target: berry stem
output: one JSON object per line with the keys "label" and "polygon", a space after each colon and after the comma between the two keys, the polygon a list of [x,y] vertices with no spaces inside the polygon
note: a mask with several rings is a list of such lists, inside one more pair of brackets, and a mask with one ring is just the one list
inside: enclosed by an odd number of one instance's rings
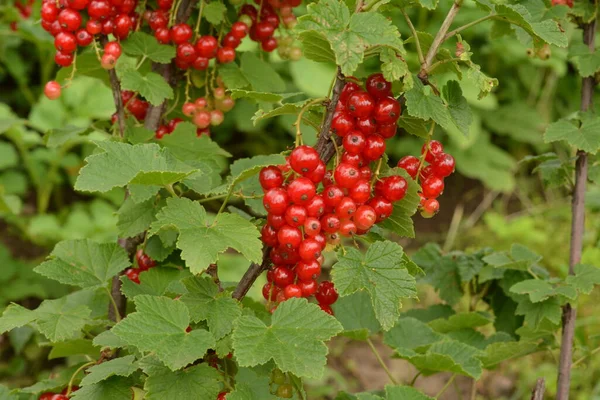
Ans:
{"label": "berry stem", "polygon": [[197,40],[200,35],[200,30],[202,17],[204,8],[204,4],[205,4],[204,0],[201,0],[199,6],[198,18],[196,24],[194,32],[195,32],[195,39]]}
{"label": "berry stem", "polygon": [[452,383],[456,377],[456,374],[453,374],[449,380],[446,383],[443,388],[439,391],[435,397],[436,400],[445,392]]}
{"label": "berry stem", "polygon": [[496,18],[496,14],[493,13],[488,15],[471,22],[464,25],[449,32],[444,36],[443,41],[445,41],[463,31],[464,30],[483,22],[493,18]]}
{"label": "berry stem", "polygon": [[136,66],[135,69],[138,70],[142,65],[147,58],[146,54],[145,56],[144,54]]}
{"label": "berry stem", "polygon": [[304,113],[312,106],[319,103],[322,103],[328,99],[321,96],[321,98],[314,99],[303,106],[299,113],[295,123],[294,124],[296,128],[296,139],[295,143],[296,147],[303,144],[301,129],[300,127]]}
{"label": "berry stem", "polygon": [[[117,76],[115,69],[108,70],[111,87],[114,102],[117,115],[117,125],[119,130],[119,134],[122,139],[124,136],[125,126],[125,122],[124,107],[122,98],[121,93],[121,87],[120,82]],[[107,37],[103,35],[100,38],[100,44],[104,47],[108,41]],[[96,44],[94,40],[94,46],[96,50],[97,55],[99,55],[98,49]],[[75,69],[75,63],[73,68]]]}
{"label": "berry stem", "polygon": [[381,158],[380,158],[376,169],[373,175],[371,182],[371,186],[373,186],[377,181],[378,177],[380,173],[380,169],[382,164],[383,159]]}
{"label": "berry stem", "polygon": [[370,338],[367,338],[367,343],[375,356],[377,360],[388,376],[390,380],[394,385],[398,385],[398,382],[396,381],[386,365]]}
{"label": "berry stem", "polygon": [[66,395],[68,397],[70,396],[72,389],[73,383],[77,375],[84,370],[89,367],[96,364],[98,362],[94,361],[90,361],[90,362],[84,364],[79,367],[72,375],[68,383]]}
{"label": "berry stem", "polygon": [[416,30],[410,18],[404,9],[401,10],[401,11],[408,25],[415,40],[415,44],[417,51],[419,61],[422,66],[425,63],[425,59],[423,54],[422,49],[418,35]]}
{"label": "berry stem", "polygon": [[119,323],[122,318],[119,311],[119,308],[114,298],[111,293],[111,292],[107,287],[106,289],[107,293],[112,306],[114,311],[115,318],[115,322]]}

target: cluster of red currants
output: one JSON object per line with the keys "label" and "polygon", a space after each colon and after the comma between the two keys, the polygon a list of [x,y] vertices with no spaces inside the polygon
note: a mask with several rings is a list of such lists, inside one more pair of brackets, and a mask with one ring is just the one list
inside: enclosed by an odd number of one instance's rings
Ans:
{"label": "cluster of red currants", "polygon": [[234,99],[230,96],[226,94],[226,90],[222,82],[218,77],[217,82],[219,86],[214,89],[212,93],[212,98],[202,97],[198,98],[193,102],[185,102],[182,107],[182,112],[185,116],[190,117],[192,121],[197,127],[198,136],[205,134],[210,135],[209,126],[219,126],[224,120],[224,113],[229,111],[234,107],[235,103]]}
{"label": "cluster of red currants", "polygon": [[[138,0],[43,0],[41,11],[42,27],[54,37],[54,44],[56,49],[55,62],[62,67],[71,65],[78,47],[84,47],[91,44],[95,35],[113,35],[120,40],[126,38],[135,27],[138,17],[135,11]],[[102,62],[104,68],[113,67],[121,52],[120,46],[116,49],[114,41],[107,50],[106,46]]]}
{"label": "cluster of red currants", "polygon": [[[32,8],[33,0],[27,0],[26,2],[22,2],[18,0],[16,0],[14,5],[17,9],[19,14],[21,18],[26,19],[30,17],[32,10]],[[17,28],[17,23],[18,22],[15,21],[11,22],[10,27],[12,31],[16,31],[18,27]]]}
{"label": "cluster of red currants", "polygon": [[301,4],[301,0],[254,0],[259,7],[259,9],[250,4],[243,5],[240,10],[240,15],[238,23],[242,23],[250,27],[249,34],[250,39],[260,43],[263,50],[267,52],[271,52],[279,48],[279,53],[282,58],[290,58],[294,60],[300,59],[301,51],[298,47],[292,47],[290,40],[281,40],[289,37],[280,37],[279,41],[274,35],[281,22],[285,28],[290,29],[294,27],[296,23],[296,18],[293,12],[293,7],[297,7]]}
{"label": "cluster of red currants", "polygon": [[140,284],[139,275],[140,273],[146,271],[155,266],[156,266],[156,262],[146,255],[142,249],[139,249],[136,253],[137,268],[129,268],[125,270],[125,274],[133,283]]}
{"label": "cluster of red currants", "polygon": [[[67,393],[68,388],[64,388],[60,393],[47,392],[43,393],[39,396],[39,400],[68,400],[69,398],[66,393]],[[71,388],[71,393],[75,392],[80,388],[74,384]]]}
{"label": "cluster of red currants", "polygon": [[560,5],[565,5],[571,8],[573,8],[573,0],[552,0],[552,4],[553,6]]}
{"label": "cluster of red currants", "polygon": [[423,159],[412,156],[404,156],[398,163],[398,167],[403,168],[414,179],[420,183],[421,189],[419,193],[420,201],[421,215],[425,218],[432,218],[439,210],[440,205],[437,199],[442,193],[444,189],[444,179],[452,174],[455,169],[455,161],[453,157],[443,151],[443,146],[438,140],[431,140],[423,145],[421,152]]}

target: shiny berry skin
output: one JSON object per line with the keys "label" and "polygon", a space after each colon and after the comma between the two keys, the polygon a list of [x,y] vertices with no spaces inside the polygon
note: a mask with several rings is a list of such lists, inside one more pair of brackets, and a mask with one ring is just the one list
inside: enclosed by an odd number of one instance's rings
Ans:
{"label": "shiny berry skin", "polygon": [[196,51],[193,45],[189,43],[178,44],[176,51],[176,55],[177,59],[179,59],[187,63],[191,63],[195,60],[197,56]]}
{"label": "shiny berry skin", "polygon": [[405,196],[408,186],[407,181],[403,177],[399,176],[391,176],[389,177],[383,178],[376,183],[375,190],[378,196],[382,196],[391,202],[399,201]]}
{"label": "shiny berry skin", "polygon": [[345,112],[338,112],[333,118],[331,126],[331,129],[337,136],[342,137],[346,136],[347,134],[355,128],[355,124],[354,119],[351,115]]}
{"label": "shiny berry skin", "polygon": [[149,106],[148,102],[135,98],[128,102],[127,109],[137,118],[135,119],[141,120],[145,119],[146,114]]}
{"label": "shiny berry skin", "polygon": [[349,197],[344,197],[338,204],[335,209],[335,214],[341,219],[346,219],[351,217],[355,212],[357,208],[356,203]]}
{"label": "shiny berry skin", "polygon": [[192,28],[188,24],[184,23],[179,24],[175,25],[171,28],[169,33],[170,39],[173,43],[177,44],[181,44],[187,42],[192,38],[193,32]]}
{"label": "shiny berry skin", "polygon": [[306,218],[303,224],[304,231],[305,235],[310,236],[314,236],[320,233],[321,229],[321,225],[319,220],[313,217],[308,217],[310,218]]}
{"label": "shiny berry skin", "polygon": [[63,29],[72,32],[77,30],[81,26],[82,20],[80,13],[76,11],[69,8],[61,10],[58,16],[58,20],[60,24]]}
{"label": "shiny berry skin", "polygon": [[70,53],[74,52],[77,48],[77,44],[75,36],[71,33],[65,32],[59,32],[55,37],[54,45],[56,49],[64,53]]}
{"label": "shiny berry skin", "polygon": [[339,231],[340,235],[345,236],[351,236],[356,234],[357,232],[357,228],[354,222],[349,220],[345,220],[347,221],[342,221],[340,227]]}
{"label": "shiny berry skin", "polygon": [[331,185],[326,188],[322,193],[324,202],[326,206],[333,208],[337,206],[344,197],[344,193],[340,187],[335,185]]}
{"label": "shiny berry skin", "polygon": [[359,168],[361,179],[365,180],[370,181],[372,177],[372,173],[371,169],[367,166],[366,166]]}
{"label": "shiny berry skin", "polygon": [[354,186],[360,179],[360,173],[357,167],[353,165],[345,163],[340,163],[336,168],[334,173],[334,177],[337,184],[339,186],[342,188],[350,188]]}
{"label": "shiny berry skin", "polygon": [[[326,239],[323,233],[320,233],[316,235],[312,238],[315,240],[321,245],[322,249],[324,249],[326,245]],[[323,256],[321,255],[317,261],[321,264],[322,264],[323,260]]]}
{"label": "shiny berry skin", "polygon": [[302,240],[302,234],[300,230],[294,227],[288,225],[284,225],[283,227],[279,229],[277,236],[278,237],[278,241],[281,247],[286,247],[290,249],[298,248]]}
{"label": "shiny berry skin", "polygon": [[114,68],[117,61],[116,57],[110,54],[104,54],[101,58],[101,67],[107,70],[113,69]]}
{"label": "shiny berry skin", "polygon": [[422,203],[421,208],[421,213],[422,217],[427,218],[432,218],[439,210],[439,202],[435,199],[427,199]]}
{"label": "shiny berry skin", "polygon": [[59,9],[56,4],[56,2],[45,2],[42,4],[41,11],[41,17],[43,21],[50,22],[50,23],[56,21],[58,17],[59,13]]}
{"label": "shiny berry skin", "polygon": [[311,280],[309,281],[302,281],[298,283],[298,285],[301,289],[302,293],[302,297],[309,297],[316,293],[316,292],[318,288],[318,284],[315,280]]}
{"label": "shiny berry skin", "polygon": [[426,151],[427,153],[424,159],[429,163],[433,163],[436,155],[443,153],[443,146],[439,141],[435,140],[431,140],[429,143],[428,152],[427,149],[427,142],[423,145],[421,150],[421,154],[425,154]]}
{"label": "shiny berry skin", "polygon": [[87,10],[88,10],[88,14],[91,19],[102,21],[106,20],[110,16],[111,12],[111,7],[110,3],[106,0],[94,0],[89,3]]}
{"label": "shiny berry skin", "polygon": [[266,191],[273,188],[277,188],[282,186],[284,178],[280,169],[274,166],[271,166],[262,168],[259,174],[259,180],[262,188]]}
{"label": "shiny berry skin", "polygon": [[375,98],[383,98],[391,95],[391,83],[385,80],[382,73],[378,73],[370,75],[366,81],[365,87],[368,93]]}
{"label": "shiny berry skin", "polygon": [[38,400],[52,400],[52,398],[57,394],[50,392],[46,392],[48,393],[42,393],[39,398]]}
{"label": "shiny berry skin", "polygon": [[382,157],[385,152],[386,146],[385,141],[380,135],[375,134],[367,136],[366,140],[366,144],[363,150],[362,155],[367,161],[374,161]]}
{"label": "shiny berry skin", "polygon": [[377,217],[375,210],[371,207],[367,205],[360,205],[357,209],[353,218],[354,222],[358,230],[367,230],[371,228],[376,221]]}
{"label": "shiny berry skin", "polygon": [[170,33],[169,29],[165,27],[162,27],[155,30],[154,35],[158,42],[162,44],[168,44],[170,41]]}
{"label": "shiny berry skin", "polygon": [[366,92],[362,91],[356,91],[349,96],[346,103],[346,107],[349,113],[355,117],[360,118],[365,118],[371,115],[375,108],[375,102],[371,95]]}
{"label": "shiny berry skin", "polygon": [[265,21],[261,21],[254,25],[253,25],[251,29],[254,30],[254,34],[258,41],[262,41],[272,36],[274,32],[275,28],[274,26],[269,23]]}
{"label": "shiny berry skin", "polygon": [[296,227],[303,225],[306,220],[307,216],[307,212],[305,208],[301,206],[297,205],[292,205],[286,210],[285,215],[285,220],[287,224],[291,226]]}
{"label": "shiny berry skin", "polygon": [[455,166],[455,162],[454,158],[450,155],[445,153],[441,153],[436,156],[432,164],[431,163],[433,174],[435,175],[444,178],[450,175],[454,172]]}
{"label": "shiny berry skin", "polygon": [[218,43],[217,39],[213,36],[204,36],[200,37],[195,45],[197,53],[200,57],[211,59],[216,57],[218,48]]}
{"label": "shiny berry skin", "polygon": [[291,270],[286,267],[282,266],[277,266],[273,271],[273,282],[281,288],[285,288],[288,285],[293,284],[295,275]]}
{"label": "shiny berry skin", "polygon": [[192,67],[197,70],[205,70],[208,68],[209,64],[209,59],[204,57],[197,57],[193,63],[192,62]]}
{"label": "shiny berry skin", "polygon": [[211,120],[211,116],[210,112],[204,111],[200,111],[195,113],[193,117],[193,122],[197,127],[202,128],[207,128],[210,124]]}
{"label": "shiny berry skin", "polygon": [[221,42],[222,46],[227,47],[233,48],[233,49],[237,48],[240,44],[242,40],[234,36],[230,33],[227,33],[223,38]]}
{"label": "shiny berry skin", "polygon": [[388,124],[395,123],[401,115],[401,108],[399,103],[394,98],[386,97],[378,101],[375,107],[373,114],[374,119],[380,124]]}
{"label": "shiny berry skin", "polygon": [[302,261],[298,263],[296,269],[296,273],[298,277],[301,281],[310,281],[317,278],[321,273],[321,267],[319,263],[315,260],[311,260],[306,262]]}
{"label": "shiny berry skin", "polygon": [[314,183],[317,184],[321,182],[324,178],[326,172],[326,168],[325,164],[321,161],[320,161],[317,166],[314,170],[310,172],[305,174],[304,176],[309,179]]}
{"label": "shiny berry skin", "polygon": [[110,19],[103,22],[102,33],[105,35],[109,35],[113,33],[114,28],[114,24],[112,19]]}
{"label": "shiny berry skin", "polygon": [[67,400],[70,398],[65,395],[67,394],[56,394],[51,397],[51,400]]}
{"label": "shiny berry skin", "polygon": [[90,2],[90,0],[67,0],[68,6],[68,7],[73,9],[76,10],[82,10],[86,8]]}
{"label": "shiny berry skin", "polygon": [[263,286],[262,291],[263,297],[267,300],[274,301],[279,293],[280,293],[281,289],[276,286],[275,285],[270,283],[267,283]]}
{"label": "shiny berry skin", "polygon": [[267,52],[271,52],[278,48],[278,44],[277,39],[273,37],[268,37],[270,38],[265,39],[261,42],[261,46],[262,50]]}
{"label": "shiny berry skin", "polygon": [[398,167],[404,169],[414,180],[416,177],[419,169],[420,161],[417,157],[412,156],[408,155],[400,159],[397,165]]}
{"label": "shiny berry skin", "polygon": [[329,233],[333,233],[337,232],[340,226],[340,220],[338,216],[334,214],[326,214],[320,220],[322,228],[323,231]]}
{"label": "shiny berry skin", "polygon": [[389,139],[395,136],[397,131],[397,126],[395,122],[394,123],[384,124],[382,124],[378,125],[378,128],[377,133],[385,139]]}
{"label": "shiny berry skin", "polygon": [[368,201],[367,205],[372,207],[375,212],[376,216],[376,222],[380,222],[386,219],[390,216],[393,211],[393,207],[392,203],[388,200],[382,197],[377,196]]}
{"label": "shiny berry skin", "polygon": [[316,193],[316,189],[315,185],[312,181],[307,178],[303,177],[299,177],[293,181],[288,185],[287,192],[290,199],[294,204],[305,205],[314,197]]}
{"label": "shiny berry skin", "polygon": [[239,39],[242,39],[247,35],[248,31],[248,27],[245,23],[241,22],[237,22],[233,23],[231,27],[230,32],[233,36]]}
{"label": "shiny berry skin", "polygon": [[[273,13],[270,13],[263,16],[261,20],[266,22],[270,24],[276,29],[278,28],[280,21],[279,17],[273,10]],[[263,10],[266,11],[266,7],[263,7]],[[270,0],[273,1],[279,1],[277,0]]]}
{"label": "shiny berry skin", "polygon": [[282,227],[286,223],[284,215],[280,215],[268,214],[267,219],[267,224],[271,225],[273,228],[277,230]]}
{"label": "shiny berry skin", "polygon": [[83,47],[87,46],[92,43],[93,39],[93,35],[88,32],[88,31],[84,29],[81,29],[77,31],[75,35],[78,46]]}
{"label": "shiny berry skin", "polygon": [[226,400],[226,397],[229,392],[220,392],[218,395],[216,400]]}
{"label": "shiny berry skin", "polygon": [[371,187],[369,181],[364,179],[360,179],[349,191],[349,197],[357,204],[363,204],[368,201],[371,195]]}
{"label": "shiny berry skin", "polygon": [[325,211],[325,205],[324,199],[322,195],[315,195],[305,206],[307,213],[308,217],[317,218],[323,215]]}
{"label": "shiny berry skin", "polygon": [[51,81],[47,82],[44,88],[44,93],[47,98],[51,100],[54,100],[59,98],[61,94],[61,86],[58,82],[54,81]]}
{"label": "shiny berry skin", "polygon": [[122,53],[122,49],[120,44],[119,43],[115,41],[110,41],[112,42],[107,42],[105,46],[104,47],[104,53],[107,54],[113,55],[116,59],[120,57]]}
{"label": "shiny berry skin", "polygon": [[182,113],[186,116],[190,117],[190,116],[194,115],[197,109],[194,103],[188,102],[187,102],[183,104],[182,109]]}
{"label": "shiny berry skin", "polygon": [[289,284],[291,285],[286,286],[284,290],[284,294],[286,299],[289,299],[295,297],[299,298],[302,297],[302,291],[299,285],[293,284]]}
{"label": "shiny berry skin", "polygon": [[283,215],[288,207],[289,201],[289,197],[285,189],[277,188],[273,188],[266,192],[265,196],[263,198],[263,204],[266,210],[270,213],[277,215]]}
{"label": "shiny berry skin", "polygon": [[345,150],[349,153],[353,155],[357,155],[361,153],[366,144],[366,139],[363,133],[357,130],[353,130],[344,136],[342,143]]}
{"label": "shiny berry skin", "polygon": [[217,59],[219,63],[224,64],[232,62],[235,60],[236,53],[234,48],[229,47],[222,47],[218,49],[217,54]]}
{"label": "shiny berry skin", "polygon": [[316,300],[322,305],[330,305],[336,302],[338,298],[338,294],[335,288],[333,283],[329,281],[324,281],[320,283],[317,293],[315,295]]}
{"label": "shiny berry skin", "polygon": [[320,304],[319,305],[319,306],[323,311],[332,316],[334,315],[333,309],[328,305]]}
{"label": "shiny berry skin", "polygon": [[165,135],[169,134],[168,129],[165,125],[162,125],[158,127],[158,128],[155,132],[155,138],[158,139],[162,139]]}
{"label": "shiny berry skin", "polygon": [[433,175],[423,181],[421,187],[423,195],[427,198],[435,198],[439,196],[443,192],[444,188],[444,183],[443,179],[437,176]]}
{"label": "shiny berry skin", "polygon": [[367,118],[360,118],[356,119],[355,123],[356,129],[366,135],[371,134],[377,133],[380,128],[378,127],[377,123],[374,118],[370,117],[365,117]]}
{"label": "shiny berry skin", "polygon": [[133,282],[137,284],[140,284],[139,275],[140,271],[136,269],[130,268],[129,268],[125,271],[125,275]]}
{"label": "shiny berry skin", "polygon": [[298,251],[300,257],[303,261],[308,262],[312,260],[316,260],[321,254],[322,249],[320,244],[315,240],[310,238],[302,241],[300,244]]}
{"label": "shiny berry skin", "polygon": [[341,162],[343,163],[347,163],[355,166],[359,168],[363,167],[365,163],[364,160],[360,154],[351,154],[345,151],[342,155]]}
{"label": "shiny berry skin", "polygon": [[129,15],[125,14],[119,14],[114,20],[114,27],[113,32],[114,36],[120,39],[125,39],[133,29],[133,20]]}
{"label": "shiny berry skin", "polygon": [[95,35],[101,33],[102,29],[102,23],[98,21],[94,20],[88,20],[85,27],[86,31],[92,35]]}
{"label": "shiny berry skin", "polygon": [[345,105],[347,101],[351,94],[362,89],[360,87],[356,82],[350,81],[345,84],[344,88],[343,88],[339,98],[339,102]]}
{"label": "shiny berry skin", "polygon": [[143,249],[138,249],[136,253],[136,261],[138,266],[140,270],[147,270],[155,266],[156,262],[149,257],[149,256],[144,253]]}
{"label": "shiny berry skin", "polygon": [[310,172],[316,169],[320,161],[319,155],[315,149],[307,145],[303,145],[295,148],[292,152],[289,159],[291,168],[296,172],[300,174],[305,174]]}
{"label": "shiny berry skin", "polygon": [[266,223],[261,230],[261,241],[267,245],[271,247],[274,247],[278,245],[277,230],[270,225]]}
{"label": "shiny berry skin", "polygon": [[167,28],[168,22],[168,16],[169,15],[164,12],[154,11],[156,12],[152,12],[148,21],[149,24],[151,29],[155,31],[161,28]]}

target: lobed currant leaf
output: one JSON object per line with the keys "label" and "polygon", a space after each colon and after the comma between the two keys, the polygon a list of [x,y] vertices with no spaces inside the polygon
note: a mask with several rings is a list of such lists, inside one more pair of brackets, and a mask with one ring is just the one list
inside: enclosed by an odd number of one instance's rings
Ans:
{"label": "lobed currant leaf", "polygon": [[547,143],[558,141],[565,141],[573,147],[595,154],[600,148],[600,118],[591,112],[580,113],[578,119],[574,121],[570,121],[567,119],[562,119],[549,125],[544,134],[544,141]]}
{"label": "lobed currant leaf", "polygon": [[592,265],[582,264],[577,264],[575,267],[575,275],[569,275],[566,279],[566,283],[577,289],[580,293],[589,294],[593,290],[594,286],[600,284],[600,268]]}
{"label": "lobed currant leaf", "polygon": [[168,398],[182,400],[215,399],[222,388],[221,378],[217,370],[204,363],[179,371],[170,371],[164,368],[154,367],[150,370],[146,371],[149,375],[143,388],[147,391],[145,399],[149,400],[162,400]]}
{"label": "lobed currant leaf", "polygon": [[[121,42],[123,52],[132,56],[144,56],[153,61],[158,63],[167,64],[175,57],[175,48],[171,46],[160,44],[154,36],[139,31],[131,33],[126,40]],[[77,67],[79,73],[79,64]]]}
{"label": "lobed currant leaf", "polygon": [[139,368],[135,362],[135,356],[131,355],[113,359],[91,367],[87,369],[87,374],[81,381],[80,386],[85,386],[95,384],[113,376],[117,376],[128,377]]}
{"label": "lobed currant leaf", "polygon": [[112,376],[112,377],[94,384],[87,385],[72,393],[71,398],[75,400],[102,400],[106,399],[117,400],[130,400],[132,397],[132,388],[135,384],[134,379],[117,376]]}
{"label": "lobed currant leaf", "polygon": [[139,71],[132,69],[124,71],[121,75],[121,85],[122,89],[137,92],[147,100],[151,104],[156,106],[161,104],[166,99],[172,99],[174,95],[172,89],[162,76],[154,72],[149,72],[145,75],[142,75]]}

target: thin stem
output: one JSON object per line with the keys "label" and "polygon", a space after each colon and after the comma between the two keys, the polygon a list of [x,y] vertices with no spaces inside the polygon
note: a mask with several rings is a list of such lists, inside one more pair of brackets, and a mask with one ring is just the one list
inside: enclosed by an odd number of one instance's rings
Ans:
{"label": "thin stem", "polygon": [[204,4],[205,4],[204,0],[202,0],[200,1],[198,17],[195,28],[195,37],[197,40],[200,35],[200,29],[203,11],[204,9]]}
{"label": "thin stem", "polygon": [[135,68],[137,70],[141,67],[143,63],[147,58],[146,54],[145,56],[144,54],[138,63]]}
{"label": "thin stem", "polygon": [[373,175],[371,182],[371,186],[373,186],[377,180],[379,176],[383,158],[380,158],[377,165],[375,172]]}
{"label": "thin stem", "polygon": [[215,200],[223,199],[228,196],[226,195],[228,194],[222,194],[224,195],[219,195],[207,197],[203,199],[198,200],[199,203],[203,203]]}
{"label": "thin stem", "polygon": [[442,43],[451,25],[459,11],[461,6],[462,0],[455,0],[452,6],[433,41],[432,44],[427,53],[424,63],[422,63],[421,72],[419,75],[421,77],[425,77],[427,76],[426,72],[431,65],[433,60],[437,54]]}
{"label": "thin stem", "polygon": [[445,41],[463,31],[464,30],[476,25],[480,23],[496,17],[496,14],[490,14],[488,15],[483,17],[466,24],[454,30],[449,32],[444,36],[443,41]]}
{"label": "thin stem", "polygon": [[71,393],[74,380],[79,373],[85,369],[97,363],[95,362],[97,361],[91,361],[82,365],[74,372],[69,381],[67,388],[66,397],[67,395],[68,398]]}
{"label": "thin stem", "polygon": [[575,361],[572,365],[572,367],[575,367],[586,359],[594,355],[599,352],[600,352],[600,347],[597,347],[588,354],[582,357]]}
{"label": "thin stem", "polygon": [[447,389],[452,383],[454,380],[456,376],[456,374],[453,374],[449,380],[446,383],[443,388],[439,391],[435,397],[435,399],[439,399],[439,398]]}
{"label": "thin stem", "polygon": [[314,99],[308,103],[301,109],[295,122],[296,132],[296,136],[295,145],[298,146],[303,144],[301,129],[300,125],[301,125],[302,118],[305,112],[312,106],[316,104],[324,102],[328,98],[322,97],[320,98]]}
{"label": "thin stem", "polygon": [[418,371],[413,378],[410,383],[411,388],[413,386],[414,386],[415,383],[419,376],[421,376],[422,372],[420,371]]}
{"label": "thin stem", "polygon": [[418,36],[417,32],[410,18],[404,9],[401,10],[401,11],[409,27],[414,38],[418,56],[419,62],[422,66],[425,62],[425,59],[422,50]]}
{"label": "thin stem", "polygon": [[115,322],[120,322],[122,317],[121,317],[120,313],[119,308],[109,289],[107,287],[106,289],[108,296],[113,308],[115,317]]}
{"label": "thin stem", "polygon": [[220,208],[217,213],[217,217],[221,212],[223,212],[231,196],[233,191],[233,186],[228,192]]}
{"label": "thin stem", "polygon": [[169,193],[172,197],[179,197],[176,192],[175,192],[172,184],[168,184],[164,186],[165,188]]}
{"label": "thin stem", "polygon": [[434,63],[427,69],[426,73],[429,74],[432,72],[441,65],[452,62],[457,62],[464,61],[460,58],[456,57],[457,58],[451,58],[438,61]]}
{"label": "thin stem", "polygon": [[367,343],[378,361],[381,366],[384,370],[388,376],[390,380],[394,385],[398,385],[397,381],[396,381],[386,365],[372,342],[368,337],[367,339]]}

